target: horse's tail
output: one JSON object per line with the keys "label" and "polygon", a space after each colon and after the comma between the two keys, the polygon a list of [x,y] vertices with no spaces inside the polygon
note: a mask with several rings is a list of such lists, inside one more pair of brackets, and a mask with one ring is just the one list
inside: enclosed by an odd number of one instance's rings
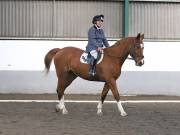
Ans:
{"label": "horse's tail", "polygon": [[60,48],[55,48],[51,50],[45,55],[44,61],[46,74],[47,73],[48,73],[50,68],[53,57],[55,56],[57,52],[61,50]]}

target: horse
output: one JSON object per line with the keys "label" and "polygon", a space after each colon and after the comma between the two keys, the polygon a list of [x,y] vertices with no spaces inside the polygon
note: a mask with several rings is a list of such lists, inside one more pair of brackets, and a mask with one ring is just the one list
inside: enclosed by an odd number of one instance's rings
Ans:
{"label": "horse", "polygon": [[54,63],[56,71],[57,79],[58,77],[57,87],[56,91],[57,91],[59,102],[56,106],[56,110],[57,112],[61,110],[63,115],[64,114],[68,114],[68,112],[65,106],[64,101],[64,93],[66,88],[78,77],[80,77],[86,80],[93,81],[104,82],[104,87],[101,94],[101,98],[97,106],[97,113],[98,115],[102,115],[102,106],[107,95],[110,89],[117,103],[117,106],[121,116],[126,116],[127,114],[124,109],[121,103],[120,96],[117,88],[116,81],[119,77],[121,73],[121,69],[123,64],[130,54],[132,60],[134,60],[136,66],[142,66],[144,63],[144,57],[143,53],[144,45],[143,38],[144,40],[144,34],[139,33],[136,37],[129,37],[123,38],[115,43],[115,44],[103,50],[104,56],[103,60],[98,64],[96,66],[96,72],[95,76],[90,76],[88,73],[89,69],[89,65],[80,62],[80,57],[84,51],[78,48],[74,47],[56,48],[50,50],[45,56],[44,60],[45,68],[48,74],[53,57],[54,59]]}

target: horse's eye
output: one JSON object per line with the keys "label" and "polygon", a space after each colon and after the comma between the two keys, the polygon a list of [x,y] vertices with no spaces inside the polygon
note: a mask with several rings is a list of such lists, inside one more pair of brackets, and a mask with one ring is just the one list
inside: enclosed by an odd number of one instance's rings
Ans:
{"label": "horse's eye", "polygon": [[140,45],[138,45],[134,46],[138,49],[141,48]]}

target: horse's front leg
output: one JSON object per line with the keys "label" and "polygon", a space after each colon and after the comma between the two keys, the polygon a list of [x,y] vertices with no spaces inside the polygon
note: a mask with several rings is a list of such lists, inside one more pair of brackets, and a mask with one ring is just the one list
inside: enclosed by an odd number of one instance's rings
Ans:
{"label": "horse's front leg", "polygon": [[104,86],[101,96],[101,102],[100,100],[97,106],[97,113],[98,115],[102,115],[103,114],[102,111],[102,106],[106,97],[109,90],[109,88],[106,82],[104,85]]}
{"label": "horse's front leg", "polygon": [[116,80],[112,79],[108,82],[108,85],[111,90],[114,97],[117,102],[118,109],[121,114],[121,116],[127,116],[127,114],[124,110],[121,103],[119,94],[116,83]]}

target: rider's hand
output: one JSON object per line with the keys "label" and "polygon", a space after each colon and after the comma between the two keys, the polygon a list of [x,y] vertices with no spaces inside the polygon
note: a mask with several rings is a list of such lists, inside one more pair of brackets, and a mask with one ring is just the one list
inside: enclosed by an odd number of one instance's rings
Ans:
{"label": "rider's hand", "polygon": [[98,47],[97,51],[102,52],[103,48],[102,47]]}

